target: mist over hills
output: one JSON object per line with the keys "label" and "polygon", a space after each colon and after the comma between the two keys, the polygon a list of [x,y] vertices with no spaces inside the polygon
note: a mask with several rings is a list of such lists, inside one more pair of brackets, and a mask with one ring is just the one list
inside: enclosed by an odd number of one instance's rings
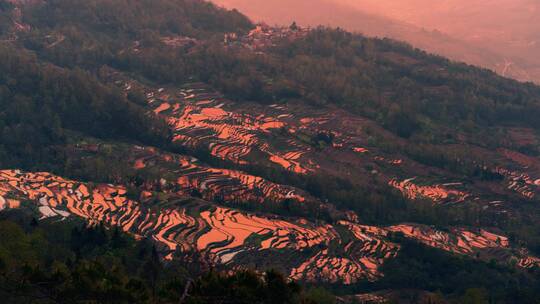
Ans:
{"label": "mist over hills", "polygon": [[[430,29],[435,29],[468,42],[476,46],[491,50],[505,57],[507,65],[503,67],[512,77],[537,80],[539,63],[537,55],[540,51],[540,22],[538,16],[540,9],[540,2],[532,0],[501,0],[489,1],[485,0],[471,1],[456,0],[440,1],[427,1],[423,0],[403,1],[346,0],[339,0],[336,2],[348,4],[354,7]],[[515,75],[521,66],[523,75]]]}
{"label": "mist over hills", "polygon": [[315,26],[322,24],[342,27],[348,30],[360,32],[370,36],[387,37],[405,41],[416,47],[459,61],[491,69],[504,76],[524,81],[540,82],[540,60],[536,54],[540,52],[537,43],[540,24],[536,19],[538,4],[533,1],[524,0],[516,1],[421,1],[322,0],[306,1],[302,0],[291,3],[280,0],[265,1],[261,0],[248,1],[244,0],[214,0],[215,3],[231,8],[237,8],[253,19],[285,25],[295,21],[301,24]]}

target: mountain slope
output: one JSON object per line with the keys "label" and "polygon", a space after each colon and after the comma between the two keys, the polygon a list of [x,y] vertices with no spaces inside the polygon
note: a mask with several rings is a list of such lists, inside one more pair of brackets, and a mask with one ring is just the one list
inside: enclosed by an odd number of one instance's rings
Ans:
{"label": "mountain slope", "polygon": [[502,75],[524,81],[539,81],[538,64],[535,55],[535,21],[531,21],[534,26],[529,26],[534,6],[527,12],[528,4],[511,1],[503,1],[494,9],[490,1],[481,2],[477,1],[472,5],[455,1],[446,2],[419,1],[413,2],[345,0],[296,1],[293,5],[280,0],[264,1],[228,0],[215,0],[214,2],[229,8],[237,8],[255,20],[275,24],[288,25],[294,21],[306,26],[329,25],[363,33],[370,36],[387,37],[408,42],[418,48],[456,60],[492,69]]}
{"label": "mountain slope", "polygon": [[[4,17],[11,26],[3,32],[1,94],[2,168],[0,182],[0,210],[21,209],[44,221],[75,220],[121,230],[137,238],[153,241],[156,255],[168,266],[182,261],[223,270],[274,268],[303,283],[325,284],[342,294],[397,292],[409,287],[421,294],[442,290],[445,298],[458,299],[472,287],[484,288],[496,300],[518,299],[525,303],[535,300],[540,248],[537,207],[540,184],[538,121],[540,89],[534,85],[518,83],[483,70],[430,55],[394,41],[368,38],[332,28],[279,28],[254,25],[237,12],[228,12],[201,1],[78,1],[56,0],[7,6]],[[12,18],[15,8],[21,11],[17,24]],[[474,280],[476,270],[489,280]],[[436,275],[435,280],[410,280]],[[523,289],[513,283],[523,281]]]}
{"label": "mountain slope", "polygon": [[540,26],[536,17],[539,7],[537,2],[528,0],[512,1],[505,0],[491,1],[477,1],[473,2],[456,0],[440,2],[426,1],[415,1],[399,2],[362,0],[358,1],[340,0],[339,3],[347,3],[358,8],[414,24],[429,29],[436,29],[474,45],[499,54],[503,57],[504,61],[500,62],[496,70],[508,76],[523,80],[532,80],[537,81],[539,63],[537,59],[538,47],[537,43]]}

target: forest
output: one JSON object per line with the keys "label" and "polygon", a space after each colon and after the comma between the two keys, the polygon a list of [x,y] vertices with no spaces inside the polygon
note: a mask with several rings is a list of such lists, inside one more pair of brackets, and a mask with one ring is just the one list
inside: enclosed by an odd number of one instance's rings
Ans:
{"label": "forest", "polygon": [[314,288],[306,290],[296,283],[290,282],[280,273],[270,270],[262,275],[251,271],[239,271],[233,274],[222,273],[211,269],[201,269],[196,263],[188,262],[165,265],[159,257],[154,246],[149,242],[138,242],[117,229],[111,231],[102,226],[88,227],[76,221],[68,223],[39,222],[27,214],[16,212],[2,215],[0,226],[3,241],[0,245],[0,295],[6,303],[266,303],[294,303],[319,304],[334,303],[333,297],[326,291]]}
{"label": "forest", "polygon": [[[17,41],[10,41],[14,6],[10,1],[0,0],[0,167],[49,172],[85,181],[134,185],[141,181],[158,184],[161,177],[149,170],[136,171],[122,163],[123,151],[84,157],[71,153],[69,148],[79,142],[120,143],[155,147],[173,153],[184,153],[216,167],[242,170],[280,184],[296,187],[333,206],[327,213],[309,209],[300,214],[310,220],[332,223],[338,220],[337,211],[350,210],[362,215],[364,223],[385,225],[410,221],[440,227],[459,225],[474,227],[490,226],[507,232],[511,240],[525,245],[534,254],[540,254],[540,231],[535,202],[523,202],[512,219],[485,217],[482,209],[474,204],[452,209],[421,200],[410,202],[400,192],[375,179],[363,188],[344,178],[315,174],[299,175],[265,166],[234,164],[211,156],[208,150],[194,150],[171,143],[171,133],[165,121],[144,108],[145,97],[136,92],[125,95],[118,87],[105,81],[105,67],[113,68],[144,83],[175,84],[200,81],[211,85],[233,101],[263,104],[301,104],[319,109],[343,109],[371,120],[404,141],[396,142],[374,135],[369,139],[384,150],[396,151],[421,164],[450,172],[466,180],[499,181],[504,177],[484,169],[488,161],[469,154],[469,150],[449,151],[439,144],[471,143],[482,148],[515,147],[500,135],[509,127],[540,130],[540,87],[503,78],[490,71],[450,61],[393,40],[371,38],[321,26],[294,40],[280,39],[262,53],[239,45],[228,45],[222,40],[225,33],[247,34],[255,25],[238,11],[227,11],[200,0],[51,0],[25,7],[20,21],[32,29],[16,33]],[[12,303],[95,303],[336,303],[332,294],[325,289],[292,281],[273,269],[261,274],[245,270],[230,274],[184,262],[164,265],[150,242],[138,242],[123,233],[100,226],[87,227],[76,221],[67,223],[40,221],[27,214],[15,212],[0,217],[0,295]],[[461,303],[535,303],[540,296],[538,268],[520,272],[507,265],[459,257],[395,236],[395,241],[402,245],[402,254],[384,265],[385,277],[376,283],[367,283],[348,288],[324,286],[338,295],[390,289],[421,289],[443,295],[428,303],[446,303],[447,296]],[[314,150],[333,145],[332,135],[318,134],[311,139]],[[190,44],[172,47],[162,42],[165,37],[189,38]],[[540,147],[533,145],[518,148],[526,156],[539,157]],[[282,216],[298,215],[293,205],[271,211]],[[253,204],[243,208],[260,211],[260,207]]]}
{"label": "forest", "polygon": [[[404,43],[391,40],[370,38],[336,29],[321,27],[309,32],[307,36],[292,42],[286,40],[279,42],[265,55],[256,54],[242,48],[224,46],[220,38],[224,32],[247,32],[253,25],[239,13],[212,9],[212,5],[198,1],[163,1],[158,5],[150,5],[145,1],[124,1],[77,1],[55,0],[39,6],[25,15],[25,21],[39,29],[24,37],[23,42],[41,57],[57,65],[71,67],[79,66],[95,71],[103,64],[138,73],[155,81],[175,83],[195,78],[212,84],[232,98],[266,103],[283,102],[299,99],[310,104],[321,106],[332,104],[349,109],[375,119],[392,131],[404,137],[416,136],[415,141],[433,141],[439,135],[460,131],[477,132],[482,129],[503,125],[513,125],[538,127],[540,89],[532,84],[525,84],[498,76],[492,72],[425,53]],[[191,49],[171,49],[163,45],[159,37],[178,35],[198,39],[198,43]],[[47,48],[38,32],[52,30],[66,37],[61,48]],[[141,52],[126,51],[127,42],[136,40],[140,44]]]}

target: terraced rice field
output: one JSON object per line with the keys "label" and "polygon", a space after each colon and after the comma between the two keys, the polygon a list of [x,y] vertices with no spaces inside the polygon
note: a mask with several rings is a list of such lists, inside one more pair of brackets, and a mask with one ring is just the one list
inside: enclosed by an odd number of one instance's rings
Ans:
{"label": "terraced rice field", "polygon": [[385,297],[375,294],[368,293],[364,294],[361,294],[355,295],[348,297],[352,300],[358,302],[356,303],[376,304],[387,303],[388,301]]}
{"label": "terraced rice field", "polygon": [[[350,284],[362,279],[375,280],[381,276],[379,268],[387,260],[399,254],[399,246],[388,240],[389,232],[401,232],[406,237],[415,239],[430,246],[461,254],[473,254],[477,249],[493,248],[504,250],[509,249],[508,238],[483,230],[475,231],[457,228],[444,232],[423,226],[406,224],[388,227],[368,226],[346,221],[337,222],[335,226],[328,224],[315,224],[299,218],[287,219],[269,216],[261,216],[223,207],[217,207],[202,201],[185,205],[168,205],[156,207],[152,204],[138,202],[127,198],[127,191],[125,187],[102,184],[92,185],[66,179],[47,173],[29,173],[13,170],[2,170],[0,174],[0,205],[4,208],[17,208],[24,206],[37,209],[42,219],[52,217],[59,218],[76,217],[84,219],[90,224],[103,223],[110,228],[116,226],[138,238],[151,238],[157,243],[165,259],[173,259],[176,253],[199,252],[208,263],[241,268],[252,256],[267,252],[278,256],[280,267],[289,257],[294,256],[286,266],[292,278],[310,281],[340,282]],[[538,265],[539,258],[523,256],[518,264],[523,267]],[[343,228],[348,232],[337,232]]]}
{"label": "terraced rice field", "polygon": [[[369,153],[368,149],[357,145],[365,141],[356,134],[344,134],[337,131],[334,125],[344,114],[338,111],[334,112],[309,111],[289,106],[276,104],[265,107],[249,104],[238,104],[226,99],[205,85],[196,83],[177,90],[176,97],[172,98],[174,89],[166,90],[160,93],[154,89],[146,88],[149,103],[154,112],[165,116],[175,134],[174,140],[184,145],[194,148],[206,148],[213,156],[238,164],[264,163],[276,165],[281,168],[302,175],[318,172],[321,167],[320,161],[321,157],[314,149],[310,139],[321,133],[332,137],[332,149],[348,153],[349,157]],[[404,162],[400,159],[390,159],[385,162],[398,166]],[[385,159],[374,155],[373,160]]]}
{"label": "terraced rice field", "polygon": [[[504,260],[511,256],[517,258],[519,267],[532,267],[539,264],[536,258],[515,251],[506,237],[483,230],[451,228],[445,231],[414,224],[404,224],[387,227],[361,226],[356,219],[338,222],[334,225],[318,225],[299,219],[286,219],[252,214],[231,209],[231,203],[248,202],[258,204],[292,202],[298,206],[312,204],[323,206],[327,205],[300,189],[275,183],[242,171],[210,167],[189,156],[164,153],[153,149],[142,148],[128,153],[134,169],[158,168],[164,175],[173,176],[156,189],[148,186],[139,206],[145,206],[153,193],[165,192],[180,197],[193,196],[194,191],[203,199],[220,205],[171,209],[162,212],[165,218],[148,211],[142,215],[148,224],[129,232],[141,236],[150,236],[170,250],[166,256],[172,258],[175,250],[200,252],[211,263],[239,267],[253,260],[252,253],[267,254],[275,259],[290,260],[285,270],[293,278],[302,280],[353,283],[362,279],[376,280],[381,275],[379,269],[385,261],[399,254],[399,245],[389,241],[395,233],[433,247],[455,253],[474,256],[481,251],[504,252]],[[145,93],[148,109],[166,120],[174,134],[174,141],[195,151],[204,151],[221,160],[247,168],[251,165],[276,168],[300,175],[330,175],[344,177],[360,184],[373,178],[398,190],[409,200],[425,199],[443,205],[478,203],[495,212],[507,212],[505,201],[511,199],[512,192],[529,199],[535,198],[540,181],[532,177],[536,173],[528,169],[523,172],[497,168],[495,172],[504,176],[504,181],[494,181],[478,187],[460,181],[460,176],[418,163],[400,154],[393,155],[385,153],[365,137],[364,126],[375,128],[369,121],[336,109],[317,110],[304,105],[286,104],[263,106],[250,103],[235,103],[202,83],[191,83],[178,88],[156,88],[143,85],[118,73],[113,73],[112,79],[127,92],[136,89]],[[502,154],[521,165],[531,161],[508,151]],[[456,183],[436,183],[434,175],[456,180]],[[377,129],[380,134],[392,137],[385,130]],[[406,179],[407,175],[419,178]],[[401,139],[391,137],[396,143]]]}
{"label": "terraced rice field", "polygon": [[[343,133],[344,128],[340,124],[360,124],[359,119],[337,109],[332,111],[310,108],[299,105],[283,105],[275,104],[268,106],[246,103],[237,103],[226,98],[203,83],[190,83],[178,88],[157,88],[144,85],[127,77],[120,73],[112,71],[110,81],[115,83],[127,92],[136,89],[145,93],[149,109],[166,119],[174,135],[173,141],[190,148],[200,150],[206,150],[215,157],[239,165],[255,164],[280,168],[301,175],[320,173],[320,169],[332,169],[332,161],[326,159],[328,152],[321,156],[321,151],[313,148],[319,136],[331,138],[332,143],[326,143],[330,149],[346,155],[345,159],[381,160],[364,147],[366,139],[357,129]],[[405,161],[399,159],[389,159],[384,162],[398,166]]]}
{"label": "terraced rice field", "polygon": [[147,168],[162,169],[163,175],[174,176],[173,184],[168,186],[171,190],[179,195],[190,195],[196,190],[205,200],[226,203],[274,203],[281,204],[287,201],[299,204],[323,204],[303,191],[293,187],[277,184],[260,177],[248,174],[242,171],[216,168],[205,165],[193,157],[177,154],[165,153],[152,148],[142,147],[135,147],[129,151],[133,164],[133,168],[140,170]]}
{"label": "terraced rice field", "polygon": [[513,171],[503,168],[496,168],[495,172],[500,174],[505,177],[506,184],[508,190],[515,192],[519,194],[523,197],[531,200],[535,198],[540,190],[540,179],[532,178],[529,174],[517,171]]}
{"label": "terraced rice field", "polygon": [[5,199],[4,197],[0,196],[0,211],[7,209],[16,209],[20,207],[20,201],[12,199]]}
{"label": "terraced rice field", "polygon": [[[176,135],[174,140],[192,147],[206,146],[213,156],[239,164],[247,164],[249,154],[255,151],[264,153],[269,161],[296,173],[305,174],[314,168],[303,163],[301,158],[306,150],[297,150],[293,145],[289,151],[284,151],[272,149],[266,140],[274,132],[284,127],[285,123],[275,116],[262,114],[257,116],[248,114],[225,110],[225,106],[232,103],[214,92],[209,92],[199,84],[193,84],[190,89],[180,89],[172,106],[166,101],[158,105],[154,112],[163,113],[168,117],[168,121]],[[163,95],[157,100],[164,100]]]}
{"label": "terraced rice field", "polygon": [[540,259],[536,257],[527,256],[520,259],[519,258],[518,264],[520,267],[527,268],[531,268],[540,265]]}
{"label": "terraced rice field", "polygon": [[[195,149],[206,149],[215,157],[241,165],[256,164],[267,166],[275,166],[301,175],[312,174],[335,174],[339,176],[354,176],[364,169],[364,165],[368,163],[380,170],[374,170],[379,178],[392,187],[399,189],[406,198],[413,200],[421,198],[428,199],[438,204],[453,204],[474,201],[481,198],[488,193],[472,193],[456,184],[440,184],[424,185],[416,184],[414,179],[397,180],[394,176],[402,176],[404,172],[424,174],[429,168],[416,163],[399,155],[384,155],[379,153],[376,147],[366,147],[365,135],[361,130],[344,126],[361,125],[366,123],[361,119],[338,110],[321,112],[314,109],[292,105],[273,105],[266,107],[245,103],[239,104],[227,99],[204,84],[192,83],[178,89],[158,89],[142,86],[147,95],[149,107],[167,119],[175,134],[174,141]],[[522,197],[533,199],[536,195],[540,181],[532,178],[527,174],[496,168],[497,172],[507,177],[505,188],[509,191],[519,193]],[[332,142],[326,151],[313,148],[313,140],[322,134],[332,138]],[[336,172],[336,164],[340,164],[341,171]]]}
{"label": "terraced rice field", "polygon": [[[339,224],[348,228],[358,240],[372,241],[368,243],[373,247],[363,249],[366,251],[385,253],[384,258],[390,257],[396,253],[396,245],[383,241],[393,233],[399,232],[406,238],[415,240],[428,246],[454,253],[459,254],[474,256],[475,253],[487,250],[503,253],[511,252],[509,238],[503,235],[500,235],[481,229],[452,228],[447,231],[442,231],[428,226],[416,224],[403,224],[385,227],[378,227],[362,225],[345,221],[340,221]],[[536,266],[540,266],[540,259],[528,255],[527,252],[515,252],[511,251],[518,259],[517,265],[524,268],[531,268]]]}
{"label": "terraced rice field", "polygon": [[469,196],[467,193],[457,190],[449,188],[450,185],[421,186],[414,183],[415,178],[413,178],[400,181],[394,179],[389,182],[389,185],[401,191],[404,196],[412,200],[423,198],[428,199],[436,203],[460,203],[465,201]]}
{"label": "terraced rice field", "polygon": [[459,228],[452,228],[449,232],[445,232],[424,226],[409,224],[401,224],[403,225],[392,226],[387,228],[388,231],[397,232],[401,232],[405,237],[417,240],[429,246],[456,253],[467,254],[471,254],[480,249],[495,248],[509,248],[509,241],[507,237],[491,233],[482,229],[475,231]]}
{"label": "terraced rice field", "polygon": [[[111,80],[127,91],[137,89],[145,92],[149,109],[166,119],[174,133],[174,141],[198,151],[207,151],[215,157],[239,165],[252,165],[279,168],[300,175],[325,175],[348,178],[351,182],[368,183],[367,175],[372,175],[379,181],[401,191],[404,197],[411,200],[427,199],[439,204],[479,203],[495,214],[511,214],[511,207],[507,205],[510,193],[518,193],[522,198],[534,199],[539,191],[540,180],[532,177],[537,164],[524,156],[512,151],[492,152],[508,160],[517,161],[517,164],[528,164],[528,173],[495,168],[495,172],[506,176],[504,181],[482,189],[460,184],[460,176],[437,169],[437,175],[456,178],[456,184],[438,184],[432,179],[434,168],[420,164],[402,155],[388,155],[369,142],[364,127],[377,128],[374,124],[365,119],[337,109],[316,109],[305,105],[287,104],[278,104],[263,106],[251,103],[239,103],[231,101],[205,84],[191,83],[178,88],[157,88],[143,85],[117,72],[112,72]],[[400,139],[379,128],[377,132],[398,143]],[[425,182],[419,183],[414,179],[406,179],[407,176],[417,176]],[[501,201],[499,205],[489,204],[492,200]],[[332,139],[320,145],[321,138]],[[506,191],[503,196],[499,190]]]}
{"label": "terraced rice field", "polygon": [[[331,225],[315,225],[299,219],[289,221],[273,217],[259,216],[230,209],[202,204],[188,207],[164,208],[157,209],[152,206],[128,199],[124,187],[100,184],[93,186],[52,175],[48,173],[28,173],[11,170],[0,171],[0,201],[29,201],[32,207],[37,208],[42,218],[53,217],[64,218],[74,216],[84,219],[92,224],[103,223],[110,227],[116,226],[138,238],[148,237],[160,244],[160,249],[166,259],[173,259],[175,252],[199,251],[209,262],[217,264],[243,265],[241,254],[250,255],[262,251],[272,251],[286,256],[294,253],[302,258],[297,264],[290,265],[291,277],[315,280],[354,282],[359,279],[374,279],[381,274],[376,271],[384,259],[373,259],[374,252],[343,252],[338,256],[329,253],[329,246],[333,243],[341,243],[341,237]],[[325,270],[317,275],[313,273],[314,262]],[[352,244],[347,248],[362,248]],[[321,264],[322,255],[326,261]],[[354,260],[353,256],[363,256]]]}

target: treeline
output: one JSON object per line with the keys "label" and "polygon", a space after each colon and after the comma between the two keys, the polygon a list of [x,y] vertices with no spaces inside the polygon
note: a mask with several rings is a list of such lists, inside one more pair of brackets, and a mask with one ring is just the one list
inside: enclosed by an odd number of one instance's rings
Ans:
{"label": "treeline", "polygon": [[[492,72],[427,54],[408,45],[393,40],[368,38],[338,29],[320,28],[310,31],[307,36],[296,40],[284,39],[264,55],[238,46],[223,46],[223,32],[245,33],[253,26],[246,17],[235,11],[226,11],[204,1],[192,0],[175,1],[167,0],[154,1],[140,0],[111,1],[105,0],[82,1],[54,0],[24,9],[24,20],[34,28],[21,39],[26,46],[36,51],[39,56],[62,66],[79,66],[94,71],[105,64],[161,82],[177,83],[195,79],[210,83],[234,99],[269,103],[299,100],[321,108],[332,103],[376,120],[388,129],[403,137],[413,137],[420,141],[441,142],[448,135],[463,131],[474,133],[487,127],[507,124],[538,128],[540,124],[536,118],[540,115],[540,88],[501,77]],[[173,48],[165,46],[160,38],[176,35],[198,38],[196,45]],[[49,47],[53,41],[44,41],[43,36],[50,34],[63,36],[61,44]]]}
{"label": "treeline", "polygon": [[210,2],[199,0],[161,0],[157,1],[145,0],[122,0],[118,1],[102,0],[83,1],[79,0],[72,1],[66,0],[51,0],[29,7],[29,13],[25,15],[24,21],[43,29],[60,29],[68,25],[74,25],[80,27],[91,33],[108,35],[123,39],[140,39],[145,32],[154,32],[160,34],[181,35],[196,38],[205,38],[215,34],[240,31],[249,29],[252,25],[246,17],[235,10],[230,11],[218,8]]}
{"label": "treeline", "polygon": [[[71,69],[63,70],[62,86],[46,81],[42,87],[62,88],[63,94],[52,93],[47,103],[32,102],[22,114],[8,108],[3,112],[11,111],[2,137],[4,162],[24,167],[22,160],[40,160],[45,165],[55,158],[54,150],[48,149],[50,143],[61,142],[64,129],[73,129],[98,138],[109,138],[114,135],[160,146],[159,140],[166,132],[164,126],[141,113],[134,102],[130,102],[92,77],[105,64],[129,73],[161,82],[177,83],[197,79],[213,84],[232,98],[267,103],[298,100],[320,107],[334,104],[373,118],[402,137],[414,136],[414,142],[408,147],[402,148],[407,155],[417,161],[481,179],[501,178],[472,165],[450,159],[438,149],[414,148],[418,141],[452,141],[460,129],[475,130],[494,124],[510,123],[523,126],[535,126],[540,91],[537,87],[501,78],[490,72],[451,62],[439,57],[431,56],[395,41],[366,38],[339,30],[320,28],[295,41],[282,41],[265,56],[240,47],[224,47],[222,37],[224,31],[246,32],[252,25],[239,12],[228,12],[201,1],[145,1],[141,0],[111,1],[106,0],[86,1],[55,0],[24,8],[24,20],[34,29],[20,40],[36,52],[37,57]],[[250,172],[281,183],[295,185],[341,208],[358,211],[366,221],[373,223],[388,223],[400,221],[416,221],[432,224],[479,224],[480,211],[473,208],[460,208],[444,217],[445,209],[431,206],[427,203],[408,203],[384,183],[374,179],[361,188],[341,178],[322,176],[296,177],[268,168],[246,168]],[[159,40],[167,35],[186,35],[199,38],[197,45],[191,47],[169,48]],[[26,103],[12,98],[36,90],[39,81],[27,87],[24,83],[12,88],[2,101],[13,104]],[[23,66],[18,75],[12,73],[12,78],[36,78],[36,72]],[[45,78],[55,76],[57,69],[50,70],[45,65],[40,67]],[[14,131],[17,119],[25,121],[26,129],[21,126]],[[39,66],[38,59],[20,59]],[[107,163],[101,162],[95,166],[107,171]],[[54,35],[64,35],[62,42],[48,48],[60,38]],[[53,34],[49,42],[42,39],[44,34]],[[13,54],[2,59],[9,60],[22,55]],[[67,168],[79,167],[74,160]],[[97,172],[91,176],[112,176]],[[332,215],[320,214],[325,219]]]}
{"label": "treeline", "polygon": [[67,142],[67,132],[75,131],[85,135],[101,138],[117,138],[154,144],[164,143],[168,141],[168,129],[164,122],[150,115],[140,107],[127,100],[120,91],[100,83],[95,77],[80,69],[68,70],[39,62],[34,56],[8,46],[0,46],[0,156],[1,167],[28,168],[40,163],[42,170],[45,164],[53,164],[56,160],[61,161],[62,155],[55,155],[54,146]]}
{"label": "treeline", "polygon": [[[134,50],[144,49],[145,56],[155,57],[156,62],[160,61],[159,57],[166,56],[166,52],[173,53],[170,48],[164,48],[161,38],[169,37],[176,38],[191,38],[202,41],[216,37],[223,40],[223,33],[234,32],[245,32],[253,26],[245,16],[234,10],[230,11],[218,8],[209,2],[200,0],[162,0],[158,1],[144,0],[128,0],[116,1],[104,0],[82,1],[54,0],[35,5],[26,6],[24,10],[24,21],[31,25],[34,30],[25,34],[21,33],[21,40],[25,47],[35,50],[40,56],[61,66],[80,67],[95,71],[104,64],[118,66],[121,61],[128,60]],[[174,55],[167,60],[168,69],[185,71]],[[58,46],[50,47],[54,37],[63,40]],[[153,65],[147,58],[140,58],[141,62]],[[129,69],[134,69],[138,62],[131,62],[134,66]],[[43,39],[49,34],[49,39]]]}
{"label": "treeline", "polygon": [[[166,126],[138,106],[135,98],[127,98],[118,90],[99,81],[99,68],[108,65],[139,78],[172,83],[200,80],[211,84],[235,100],[267,103],[301,101],[316,107],[335,105],[372,118],[399,136],[414,139],[413,143],[452,141],[459,131],[473,132],[504,124],[540,128],[540,88],[499,77],[490,72],[431,56],[395,41],[372,39],[334,29],[318,28],[297,41],[283,41],[265,54],[257,54],[244,48],[223,46],[223,32],[245,32],[253,26],[248,19],[235,11],[228,12],[200,0],[90,0],[51,0],[23,8],[23,22],[32,26],[29,33],[18,33],[19,40],[11,46],[0,45],[0,167],[60,171],[65,175],[106,182],[157,178],[155,174],[139,175],[109,156],[72,158],[57,146],[63,146],[77,136],[119,140],[165,147],[169,136]],[[0,295],[11,303],[27,303],[29,299],[46,303],[83,301],[132,303],[179,302],[190,277],[184,266],[163,266],[151,244],[134,242],[117,231],[108,231],[101,226],[91,230],[23,219],[16,224],[12,220],[0,222]],[[385,276],[377,288],[422,288],[464,298],[470,285],[485,290],[494,302],[501,301],[528,303],[538,298],[538,280],[495,265],[477,264],[412,244],[403,244],[403,254],[385,266]],[[280,183],[297,186],[344,210],[354,210],[368,223],[390,223],[412,221],[442,226],[483,224],[482,211],[475,207],[453,208],[434,207],[428,202],[409,202],[375,177],[362,187],[335,176],[312,176],[302,177],[265,167],[241,168]],[[314,296],[272,271],[263,278],[251,272],[240,272],[230,276],[211,272],[194,279],[184,303],[234,302],[239,303],[315,303],[321,292]],[[500,177],[456,161],[439,149],[403,148],[406,154],[419,162],[479,179],[496,179]],[[525,221],[504,223],[513,240],[538,251],[540,247],[535,209],[524,204],[531,217]],[[172,48],[162,44],[161,37],[184,36],[197,39],[194,45]],[[12,5],[0,0],[0,35],[10,22]],[[334,215],[315,210],[307,210],[313,218],[332,221]],[[194,153],[204,161],[224,167],[232,165],[203,157],[208,153]],[[285,215],[300,212],[295,205],[285,205]]]}
{"label": "treeline", "polygon": [[151,242],[135,240],[117,229],[108,230],[101,226],[87,228],[81,223],[70,220],[61,222],[47,221],[37,221],[27,214],[17,211],[0,213],[0,295],[5,303],[196,303],[262,303],[272,304],[277,303],[330,304],[335,302],[334,296],[321,289],[304,289],[297,283],[288,280],[280,273],[270,270],[261,275],[249,270],[226,274],[211,270],[201,269],[197,263],[163,262]]}
{"label": "treeline", "polygon": [[[431,201],[418,199],[413,201],[406,199],[399,190],[393,188],[385,181],[367,171],[363,180],[352,181],[348,179],[333,175],[315,174],[300,175],[278,168],[255,164],[238,166],[212,156],[204,149],[193,150],[187,149],[179,153],[196,155],[199,160],[214,167],[222,168],[239,169],[256,176],[261,176],[273,182],[296,187],[304,190],[325,203],[326,207],[322,208],[315,205],[282,204],[271,208],[266,204],[262,208],[277,214],[301,216],[316,221],[320,220],[330,222],[343,219],[343,211],[353,211],[360,216],[361,220],[366,224],[385,225],[407,222],[412,222],[443,227],[456,225],[475,226],[485,225],[490,226],[497,226],[492,219],[483,216],[484,212],[481,208],[473,204],[465,204],[457,208],[449,208],[443,205],[435,204]],[[261,211],[260,204],[243,204],[238,206],[250,210]]]}
{"label": "treeline", "polygon": [[[337,29],[319,28],[308,33],[306,37],[292,41],[286,39],[271,50],[269,56],[239,52],[235,49],[224,50],[224,55],[204,56],[215,62],[204,67],[217,67],[216,71],[206,71],[206,80],[238,99],[250,99],[262,102],[270,102],[299,99],[317,106],[335,104],[375,119],[390,130],[403,137],[409,137],[417,133],[420,140],[425,133],[438,133],[471,125],[477,128],[506,124],[512,124],[536,128],[540,127],[536,118],[540,112],[540,88],[531,84],[524,84],[498,76],[492,72],[463,64],[451,62],[441,57],[433,56],[396,41],[368,38]],[[220,49],[213,46],[211,52],[218,53]],[[258,93],[247,95],[251,88]],[[230,53],[241,53],[237,57]]]}
{"label": "treeline", "polygon": [[0,37],[5,34],[6,34],[8,30],[10,27],[12,21],[11,19],[11,15],[13,8],[14,8],[12,4],[6,1],[0,1]]}
{"label": "treeline", "polygon": [[[381,270],[386,275],[370,287],[377,289],[396,288],[405,290],[418,289],[429,291],[442,295],[446,298],[454,299],[455,303],[536,303],[540,297],[540,274],[539,269],[525,271],[498,264],[493,260],[489,262],[485,262],[467,257],[458,256],[436,249],[427,247],[409,240],[396,236],[401,245],[400,251],[396,258],[385,263]],[[439,303],[437,300],[431,303]]]}
{"label": "treeline", "polygon": [[[149,241],[136,241],[116,228],[108,229],[100,225],[89,228],[77,220],[70,219],[60,222],[47,220],[39,222],[25,211],[13,210],[0,213],[0,296],[8,303],[247,303],[277,303],[330,304],[336,302],[336,298],[323,288],[304,286],[289,280],[280,273],[270,270],[260,274],[249,270],[224,273],[213,270],[200,261],[195,253],[184,259],[166,262],[161,259],[155,246]],[[494,261],[488,262],[463,256],[458,256],[425,246],[406,239],[401,234],[394,234],[392,241],[400,243],[401,248],[397,257],[386,262],[382,268],[384,276],[376,282],[363,281],[350,286],[326,286],[339,293],[350,294],[381,291],[386,289],[426,291],[436,293],[427,303],[533,303],[540,297],[538,286],[540,277],[537,269],[525,271],[498,264]]]}

